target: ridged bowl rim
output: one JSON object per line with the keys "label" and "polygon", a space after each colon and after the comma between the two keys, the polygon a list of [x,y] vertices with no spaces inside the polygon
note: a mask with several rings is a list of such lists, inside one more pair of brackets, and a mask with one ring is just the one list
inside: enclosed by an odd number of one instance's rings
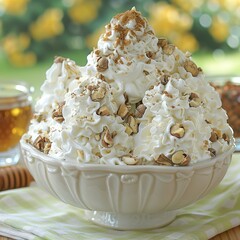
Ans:
{"label": "ridged bowl rim", "polygon": [[190,165],[188,166],[171,166],[149,165],[135,165],[131,166],[127,165],[115,165],[97,164],[93,164],[87,163],[87,164],[60,160],[54,157],[45,154],[41,152],[23,139],[20,142],[21,148],[26,151],[32,156],[40,160],[44,163],[54,166],[62,167],[70,169],[85,171],[98,171],[119,172],[123,173],[146,172],[156,172],[167,173],[186,172],[190,172],[194,170],[210,167],[214,165],[218,161],[225,158],[233,153],[236,147],[234,141],[231,145],[229,150],[222,153],[213,158],[206,159]]}

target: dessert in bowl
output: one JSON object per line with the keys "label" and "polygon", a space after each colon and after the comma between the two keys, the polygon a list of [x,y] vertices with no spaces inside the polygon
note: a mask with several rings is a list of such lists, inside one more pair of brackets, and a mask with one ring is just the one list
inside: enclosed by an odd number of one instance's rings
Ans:
{"label": "dessert in bowl", "polygon": [[43,94],[36,104],[34,117],[27,133],[23,137],[21,143],[24,156],[28,167],[38,183],[55,196],[72,205],[87,209],[87,217],[96,223],[120,229],[137,229],[163,226],[173,220],[176,213],[172,211],[192,203],[205,195],[219,183],[226,173],[234,148],[234,140],[232,130],[227,122],[227,113],[222,109],[220,97],[213,87],[206,81],[202,70],[191,59],[191,55],[183,52],[163,38],[157,38],[145,19],[134,9],[133,9],[114,17],[106,27],[106,32],[102,34],[98,42],[98,47],[89,54],[86,66],[78,67],[73,60],[60,57],[55,58],[54,63],[47,73],[47,78],[41,88]]}
{"label": "dessert in bowl", "polygon": [[86,210],[85,213],[87,218],[95,223],[105,226],[117,229],[126,230],[156,228],[166,225],[175,219],[177,210],[194,202],[203,197],[216,187],[225,175],[231,160],[231,156],[234,150],[234,146],[226,152],[216,157],[186,167],[156,166],[149,165],[123,166],[91,164],[79,164],[61,161],[57,159],[40,152],[30,145],[22,141],[22,148],[26,164],[39,186],[40,186],[54,196],[64,202]]}

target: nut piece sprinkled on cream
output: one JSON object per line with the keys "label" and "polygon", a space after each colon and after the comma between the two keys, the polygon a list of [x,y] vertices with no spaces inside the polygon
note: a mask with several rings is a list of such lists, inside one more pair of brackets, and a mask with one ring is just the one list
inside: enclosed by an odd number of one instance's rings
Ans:
{"label": "nut piece sprinkled on cream", "polygon": [[157,38],[152,28],[141,14],[134,8],[123,13],[116,15],[105,28],[105,32],[100,36],[97,46],[88,56],[86,65],[80,67],[72,60],[61,57],[56,57],[52,66],[47,72],[47,78],[41,88],[43,96],[36,102],[35,115],[32,121],[28,133],[23,137],[36,148],[44,153],[63,161],[79,162],[81,164],[94,163],[116,165],[135,165],[186,166],[199,160],[209,159],[229,149],[233,142],[232,131],[227,122],[226,112],[222,108],[220,97],[213,87],[206,81],[202,69],[193,62],[189,53],[184,53],[165,38]]}

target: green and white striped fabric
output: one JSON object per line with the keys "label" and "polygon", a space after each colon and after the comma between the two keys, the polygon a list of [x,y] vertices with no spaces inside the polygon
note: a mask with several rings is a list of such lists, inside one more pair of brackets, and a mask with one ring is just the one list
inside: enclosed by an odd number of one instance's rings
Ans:
{"label": "green and white striped fabric", "polygon": [[180,210],[177,218],[169,225],[163,228],[145,231],[119,231],[109,229],[95,225],[85,219],[83,210],[71,206],[63,203],[36,187],[32,187],[2,192],[0,194],[0,235],[8,236],[17,239],[28,239],[32,240],[45,239],[51,239],[55,240],[64,239],[68,240],[89,239],[107,240],[114,239],[118,240],[123,239],[142,239],[146,240],[150,239],[173,240],[179,239],[188,240],[208,239],[216,235],[233,227],[240,225],[240,154],[234,154],[232,162],[227,174],[222,182],[213,192],[203,199],[192,205],[184,208]]}

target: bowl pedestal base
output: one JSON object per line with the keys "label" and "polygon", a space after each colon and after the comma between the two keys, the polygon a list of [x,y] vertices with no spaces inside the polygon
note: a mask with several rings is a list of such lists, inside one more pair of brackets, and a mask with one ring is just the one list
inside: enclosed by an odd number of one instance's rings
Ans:
{"label": "bowl pedestal base", "polygon": [[85,210],[85,215],[87,219],[95,223],[96,224],[107,227],[120,230],[135,230],[150,229],[162,227],[170,223],[175,219],[176,215],[176,211],[172,211],[160,213],[144,214],[122,214],[110,212],[94,211]]}

